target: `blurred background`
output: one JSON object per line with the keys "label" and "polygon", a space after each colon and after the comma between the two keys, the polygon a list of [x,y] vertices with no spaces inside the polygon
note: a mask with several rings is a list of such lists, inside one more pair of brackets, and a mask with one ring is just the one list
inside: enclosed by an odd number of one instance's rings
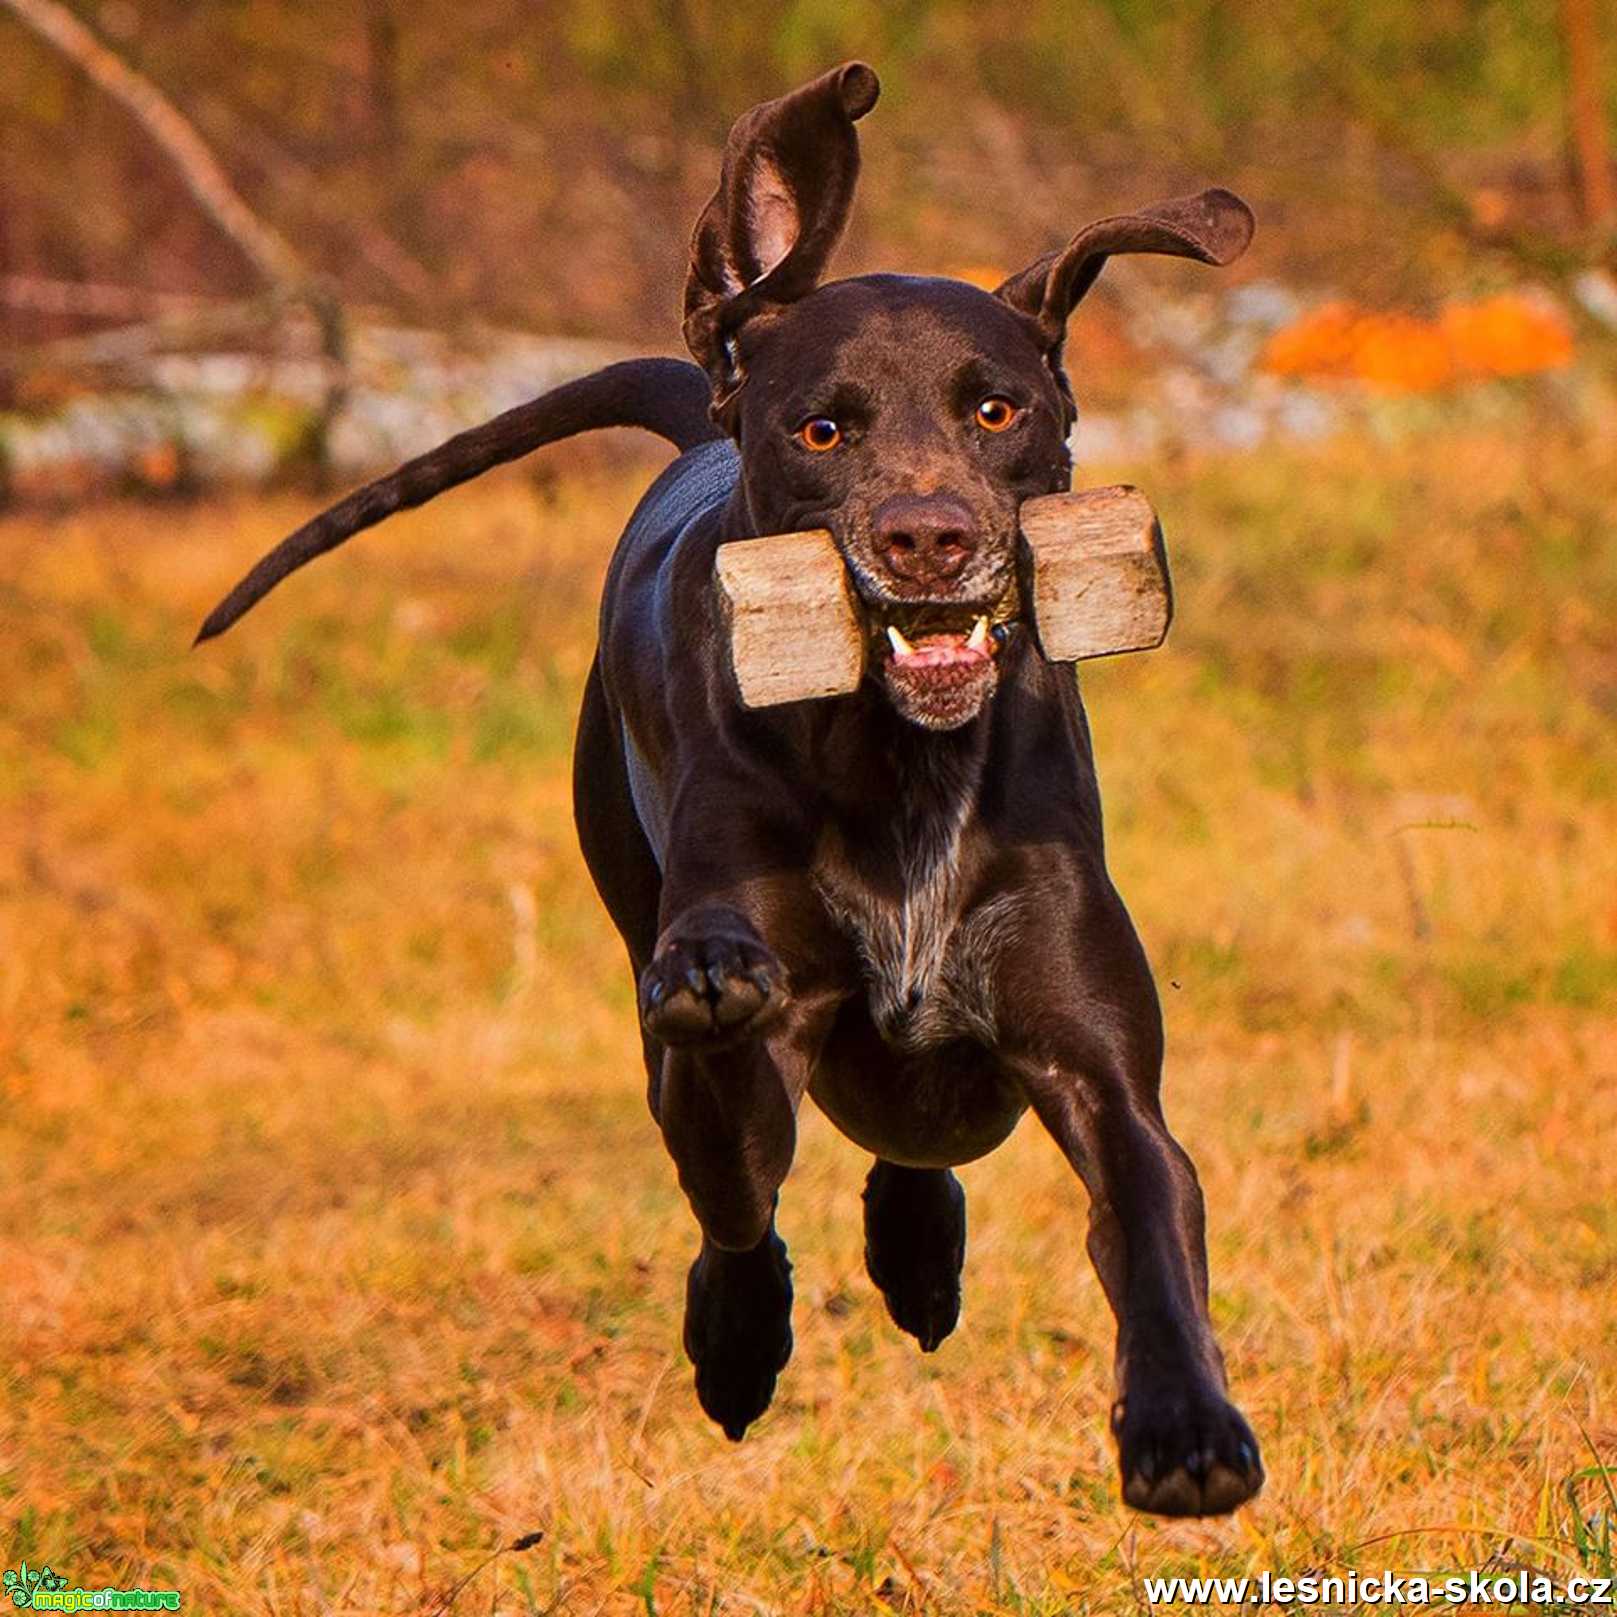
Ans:
{"label": "blurred background", "polygon": [[[1617,1572],[1617,1196],[1617,365],[1617,4],[1612,0],[1237,0],[735,5],[474,0],[0,0],[0,1558],[92,1586],[178,1588],[201,1611],[1068,1614],[1136,1609],[1141,1574],[1515,1566]],[[1218,182],[1254,203],[1258,240],[1234,269],[1118,260],[1071,324],[1081,481],[1139,483],[1164,517],[1178,616],[1162,651],[1084,665],[1114,868],[1157,969],[1169,1030],[1166,1107],[1206,1186],[1215,1319],[1271,1481],[1235,1522],[1149,1524],[1119,1506],[1107,1422],[1112,1325],[1081,1251],[1083,1194],[1037,1128],[962,1171],[971,1210],[964,1326],[931,1358],[897,1335],[863,1272],[859,1156],[809,1109],[780,1218],[797,1267],[796,1353],[770,1413],[736,1449],[699,1416],[678,1338],[694,1229],[646,1111],[630,980],[576,852],[568,788],[572,732],[610,546],[666,449],[625,435],[561,445],[404,516],[299,574],[222,641],[188,650],[203,613],[257,556],[354,480],[620,353],[676,352],[685,244],[737,113],[851,55],[882,74],[853,224],[836,268],[950,272],[989,284],[1103,213]]]}
{"label": "blurred background", "polygon": [[[945,0],[804,0],[744,16],[694,0],[614,5],[467,0],[448,11],[381,0],[334,7],[287,0],[113,0],[69,10],[58,0],[7,0],[1,101],[0,462],[13,494],[57,496],[133,481],[158,487],[378,466],[626,345],[638,351],[673,344],[689,224],[712,187],[723,136],[737,111],[853,53],[879,63],[887,87],[843,267],[945,272],[990,281],[1104,212],[1220,181],[1250,197],[1262,221],[1256,250],[1217,292],[1169,272],[1114,278],[1076,339],[1096,448],[1198,432],[1230,443],[1330,430],[1344,402],[1305,383],[1355,377],[1384,393],[1444,393],[1484,379],[1565,368],[1578,333],[1617,328],[1607,0],[1449,0],[1324,9],[1291,0],[1023,5],[1014,16]],[[1171,371],[1167,399],[1141,394],[1141,372]]]}

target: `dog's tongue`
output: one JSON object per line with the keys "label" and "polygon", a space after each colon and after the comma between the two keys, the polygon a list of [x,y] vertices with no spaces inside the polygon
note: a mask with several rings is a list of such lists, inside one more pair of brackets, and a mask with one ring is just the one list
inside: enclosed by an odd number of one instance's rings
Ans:
{"label": "dog's tongue", "polygon": [[919,637],[904,651],[895,646],[892,661],[895,667],[910,669],[955,666],[969,666],[988,661],[991,653],[986,645],[972,646],[966,634],[933,634]]}

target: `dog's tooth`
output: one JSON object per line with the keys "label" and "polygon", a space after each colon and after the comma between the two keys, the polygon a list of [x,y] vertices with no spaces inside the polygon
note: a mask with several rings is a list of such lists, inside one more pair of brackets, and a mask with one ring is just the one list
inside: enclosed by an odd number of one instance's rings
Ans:
{"label": "dog's tooth", "polygon": [[895,626],[889,625],[886,630],[895,656],[906,657],[914,654],[914,648]]}
{"label": "dog's tooth", "polygon": [[986,649],[988,642],[989,625],[987,616],[979,616],[976,620],[967,642],[968,650],[979,651]]}

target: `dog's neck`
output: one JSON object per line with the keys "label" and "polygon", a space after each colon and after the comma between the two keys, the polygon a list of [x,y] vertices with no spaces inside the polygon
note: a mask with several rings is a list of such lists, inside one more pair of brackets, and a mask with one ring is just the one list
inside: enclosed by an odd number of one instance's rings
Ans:
{"label": "dog's neck", "polygon": [[869,683],[858,692],[816,712],[805,758],[807,777],[821,790],[852,854],[895,867],[895,873],[913,879],[929,865],[948,858],[979,798],[985,779],[993,721],[993,701],[973,720],[953,731],[928,731],[896,714],[882,690]]}
{"label": "dog's neck", "polygon": [[867,687],[827,723],[813,757],[827,766],[819,781],[829,808],[816,859],[816,883],[823,899],[860,954],[867,982],[870,1012],[882,1037],[897,1048],[921,1049],[966,1032],[981,1034],[992,1022],[984,1000],[951,970],[962,935],[970,877],[968,830],[987,782],[992,707],[965,726],[950,732],[927,732],[898,717],[880,691]]}

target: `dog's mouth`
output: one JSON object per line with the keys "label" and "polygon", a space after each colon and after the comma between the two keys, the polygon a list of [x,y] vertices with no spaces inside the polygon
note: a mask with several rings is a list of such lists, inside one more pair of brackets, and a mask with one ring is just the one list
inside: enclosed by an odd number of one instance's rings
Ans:
{"label": "dog's mouth", "polygon": [[865,601],[864,614],[876,661],[904,670],[970,668],[990,663],[1013,630],[1019,611],[1015,589],[990,606],[954,603]]}
{"label": "dog's mouth", "polygon": [[995,650],[986,614],[976,618],[969,633],[937,632],[924,635],[914,641],[907,638],[897,626],[889,624],[886,631],[892,664],[899,669],[944,668],[969,667],[990,661]]}
{"label": "dog's mouth", "polygon": [[993,606],[928,603],[865,603],[866,618],[872,644],[872,665],[879,670],[891,700],[905,717],[928,728],[948,729],[966,722],[978,712],[996,684],[996,658],[1016,627],[1018,607],[1014,591]]}

